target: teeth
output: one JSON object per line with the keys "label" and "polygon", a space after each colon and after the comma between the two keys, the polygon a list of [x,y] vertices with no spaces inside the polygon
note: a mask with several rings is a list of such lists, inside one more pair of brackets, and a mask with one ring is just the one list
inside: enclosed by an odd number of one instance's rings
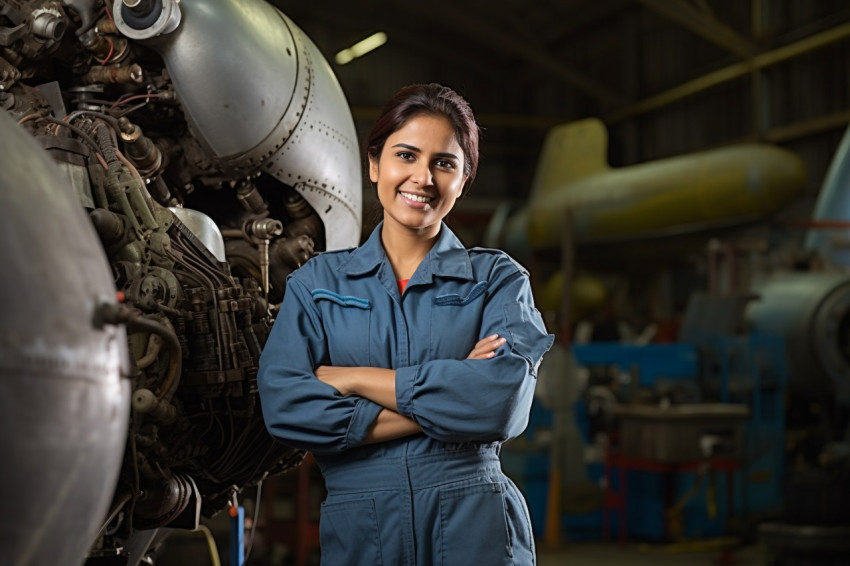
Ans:
{"label": "teeth", "polygon": [[413,201],[422,203],[426,203],[430,201],[431,197],[415,195],[413,194],[402,192],[401,194],[406,198]]}

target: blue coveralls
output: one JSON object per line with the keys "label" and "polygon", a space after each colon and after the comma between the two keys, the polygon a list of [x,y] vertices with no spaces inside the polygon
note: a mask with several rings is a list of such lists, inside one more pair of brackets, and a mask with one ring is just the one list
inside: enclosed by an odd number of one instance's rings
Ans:
{"label": "blue coveralls", "polygon": [[[526,428],[539,362],[553,342],[533,304],[527,272],[501,251],[476,248],[467,250],[445,224],[438,239],[401,294],[381,243],[379,224],[363,247],[325,253],[312,259],[290,276],[281,309],[260,360],[259,387],[266,426],[282,443],[312,451],[324,475],[328,496],[322,506],[320,525],[322,565],[534,565],[534,543],[527,508],[521,494],[500,468],[500,444]],[[363,445],[366,434],[382,407],[359,396],[344,397],[314,376],[314,369],[321,365],[395,368],[398,412],[418,422],[423,433],[377,444]],[[496,333],[508,339],[491,360],[466,360],[478,340]]]}

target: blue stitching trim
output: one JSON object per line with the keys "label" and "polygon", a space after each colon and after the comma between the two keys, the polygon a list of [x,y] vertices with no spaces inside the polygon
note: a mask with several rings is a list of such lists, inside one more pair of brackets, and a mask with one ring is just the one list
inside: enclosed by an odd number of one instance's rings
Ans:
{"label": "blue stitching trim", "polygon": [[478,283],[470,290],[469,294],[465,297],[455,294],[444,295],[438,296],[433,299],[433,304],[438,305],[449,305],[464,306],[476,299],[484,293],[488,286],[488,281],[483,281]]}
{"label": "blue stitching trim", "polygon": [[346,296],[324,289],[316,289],[311,291],[311,295],[315,301],[324,300],[328,300],[339,305],[347,307],[354,307],[368,310],[371,309],[371,302],[367,299],[350,296]]}

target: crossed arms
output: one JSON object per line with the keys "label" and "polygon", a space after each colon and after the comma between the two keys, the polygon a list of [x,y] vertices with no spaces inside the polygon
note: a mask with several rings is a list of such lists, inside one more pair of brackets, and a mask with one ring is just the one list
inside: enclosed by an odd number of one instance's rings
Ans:
{"label": "crossed arms", "polygon": [[[395,370],[371,367],[350,367],[320,366],[315,372],[316,377],[321,381],[333,387],[343,396],[357,395],[366,398],[383,407],[368,431],[364,443],[377,443],[422,432],[420,425],[410,418],[401,415],[397,412],[396,379]],[[494,357],[497,349],[505,343],[506,339],[495,334],[479,340],[466,359],[488,359]]]}

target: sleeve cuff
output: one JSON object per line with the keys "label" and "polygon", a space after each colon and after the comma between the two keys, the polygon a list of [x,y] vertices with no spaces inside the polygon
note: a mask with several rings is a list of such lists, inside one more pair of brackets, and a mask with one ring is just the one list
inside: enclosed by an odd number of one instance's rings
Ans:
{"label": "sleeve cuff", "polygon": [[363,397],[356,402],[351,420],[346,434],[345,443],[346,449],[362,445],[365,440],[369,429],[372,425],[383,407]]}
{"label": "sleeve cuff", "polygon": [[413,366],[409,367],[396,369],[396,398],[398,413],[409,418],[413,418],[413,399],[414,385],[416,381],[418,373],[418,366]]}

